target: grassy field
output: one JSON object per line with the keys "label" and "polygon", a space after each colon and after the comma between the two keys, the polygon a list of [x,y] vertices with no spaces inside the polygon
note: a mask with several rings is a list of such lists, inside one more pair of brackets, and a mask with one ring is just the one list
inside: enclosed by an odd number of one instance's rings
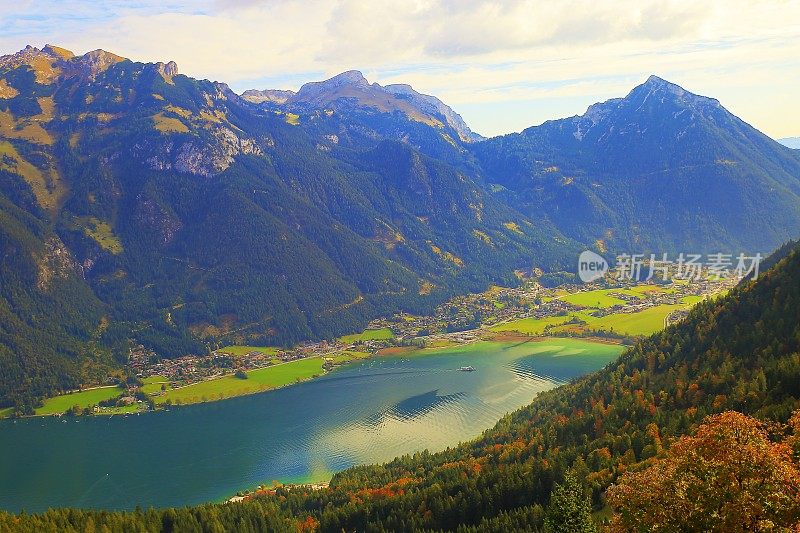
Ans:
{"label": "grassy field", "polygon": [[346,350],[348,351],[339,352],[326,358],[337,364],[342,363],[349,361],[353,361],[365,359],[371,357],[371,354],[367,352],[362,352],[351,350]]}
{"label": "grassy field", "polygon": [[[594,310],[609,307],[603,299],[615,299],[607,294],[607,290],[573,294],[569,296],[584,296],[571,303],[584,306],[589,309],[573,312],[565,316],[555,316],[538,319],[530,318],[515,320],[488,328],[494,332],[516,332],[527,335],[560,334],[585,334],[593,332],[606,332],[629,336],[648,335],[663,329],[665,318],[674,311],[689,308],[701,300],[701,296],[685,296],[679,304],[665,304],[656,306],[634,313],[615,313],[600,317],[593,316]],[[664,290],[659,288],[647,286],[645,290],[636,288],[615,291],[627,293],[649,290]],[[586,324],[569,324],[575,317]],[[587,304],[594,299],[595,304]]]}
{"label": "grassy field", "polygon": [[547,326],[555,326],[564,324],[571,319],[571,316],[555,316],[536,319],[538,318],[526,318],[515,320],[494,326],[488,329],[494,332],[516,332],[528,335],[539,335],[543,334]]}
{"label": "grassy field", "polygon": [[603,308],[611,307],[615,305],[620,305],[625,303],[625,301],[612,295],[611,293],[622,294],[626,294],[633,297],[640,297],[639,293],[626,289],[597,289],[599,290],[586,291],[569,294],[561,297],[560,299],[568,303],[584,307]]}
{"label": "grassy field", "polygon": [[623,313],[613,314],[587,321],[589,329],[616,333],[631,336],[652,334],[664,328],[664,320],[671,312],[686,308],[687,304],[678,304],[672,305],[664,304],[634,313]]}
{"label": "grassy field", "polygon": [[110,224],[95,217],[90,217],[79,217],[75,220],[81,227],[86,235],[96,241],[100,247],[114,254],[120,254],[123,250],[122,244],[114,233]]}
{"label": "grassy field", "polygon": [[259,392],[280,387],[311,378],[323,373],[323,359],[319,357],[313,357],[276,365],[247,372],[248,379],[239,379],[232,375],[169,390],[164,394],[153,398],[157,404],[162,404],[170,400],[174,403],[184,404],[215,400]]}
{"label": "grassy field", "polygon": [[43,406],[35,410],[35,415],[46,415],[61,414],[76,405],[82,408],[92,406],[103,400],[106,400],[120,395],[123,391],[118,387],[104,387],[62,395],[46,399]]}
{"label": "grassy field", "polygon": [[383,329],[371,330],[366,330],[359,334],[346,335],[339,338],[340,341],[345,344],[351,344],[359,341],[376,340],[385,340],[393,338],[393,334],[391,328],[381,328]]}
{"label": "grassy field", "polygon": [[143,385],[140,389],[147,394],[152,394],[161,392],[161,386],[165,385],[168,390],[170,388],[169,379],[165,376],[150,376],[142,379]]}
{"label": "grassy field", "polygon": [[144,409],[143,405],[138,403],[132,403],[134,404],[123,406],[118,406],[107,408],[101,408],[98,414],[105,415],[118,415],[131,414],[135,413],[142,412]]}
{"label": "grassy field", "polygon": [[641,284],[643,285],[636,285],[631,287],[627,290],[633,293],[640,294],[660,293],[665,294],[670,294],[675,292],[677,290],[673,287],[668,287],[657,285]]}

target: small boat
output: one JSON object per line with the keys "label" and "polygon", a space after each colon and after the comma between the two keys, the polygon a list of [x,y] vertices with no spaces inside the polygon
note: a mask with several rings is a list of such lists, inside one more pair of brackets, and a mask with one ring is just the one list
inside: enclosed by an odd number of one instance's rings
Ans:
{"label": "small boat", "polygon": [[462,366],[457,370],[464,372],[471,372],[477,370],[472,366]]}

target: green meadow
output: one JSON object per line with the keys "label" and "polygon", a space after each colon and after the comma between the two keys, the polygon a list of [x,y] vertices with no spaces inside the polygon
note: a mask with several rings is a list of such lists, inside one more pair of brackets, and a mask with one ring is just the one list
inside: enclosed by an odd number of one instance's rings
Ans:
{"label": "green meadow", "polygon": [[175,404],[185,404],[216,400],[260,392],[288,385],[300,381],[310,379],[323,373],[323,359],[319,357],[312,357],[249,371],[245,380],[230,375],[169,390],[153,399],[158,404],[164,404],[169,400]]}
{"label": "green meadow", "polygon": [[35,410],[35,415],[48,415],[61,414],[76,405],[82,408],[94,406],[101,401],[113,398],[118,396],[123,392],[121,388],[113,386],[92,389],[61,395],[51,398],[45,400],[43,406]]}
{"label": "green meadow", "polygon": [[621,313],[613,314],[587,321],[587,329],[598,331],[611,332],[629,336],[648,335],[663,329],[666,317],[673,311],[687,308],[686,304],[679,304],[671,305],[666,304],[652,307],[642,311],[633,313]]}
{"label": "green meadow", "polygon": [[643,284],[625,288],[621,288],[601,289],[571,293],[565,293],[557,294],[555,297],[574,305],[599,309],[606,308],[625,303],[625,301],[616,295],[623,295],[636,298],[656,293],[668,294],[675,292],[674,288],[648,284]]}
{"label": "green meadow", "polygon": [[123,250],[122,244],[114,233],[111,225],[107,222],[94,217],[78,217],[76,220],[83,230],[86,235],[96,241],[101,248],[114,254],[120,254]]}
{"label": "green meadow", "polygon": [[144,393],[148,394],[161,393],[161,386],[164,385],[166,389],[170,388],[170,384],[169,379],[165,376],[150,376],[142,379],[143,384],[141,389]]}
{"label": "green meadow", "polygon": [[570,320],[572,316],[551,316],[553,317],[537,318],[532,317],[515,320],[490,327],[490,331],[501,332],[512,331],[528,335],[542,335],[548,326],[556,326],[564,324]]}
{"label": "green meadow", "polygon": [[615,305],[620,305],[626,302],[610,294],[611,293],[624,293],[638,298],[640,294],[628,292],[626,289],[597,289],[599,290],[577,292],[563,296],[560,299],[568,303],[584,307],[603,308],[611,307]]}
{"label": "green meadow", "polygon": [[335,354],[326,357],[324,358],[331,361],[334,363],[339,364],[344,363],[349,361],[353,361],[370,358],[373,355],[367,352],[362,352],[351,350],[339,352]]}
{"label": "green meadow", "polygon": [[[614,313],[603,316],[595,316],[599,309],[607,308],[609,300],[614,298],[608,295],[606,290],[572,294],[571,296],[586,295],[571,302],[588,308],[565,315],[541,318],[525,318],[493,326],[489,330],[495,332],[515,332],[527,335],[562,334],[589,334],[593,332],[615,333],[620,335],[631,336],[649,335],[663,329],[666,317],[673,311],[690,308],[703,298],[699,296],[685,296],[679,304],[662,304],[641,311],[630,313]],[[589,306],[588,301],[593,301],[596,303]],[[569,323],[579,321],[583,323]]]}
{"label": "green meadow", "polygon": [[130,405],[109,407],[110,408],[101,408],[98,414],[105,415],[118,415],[131,414],[135,413],[142,412],[143,409],[140,403],[134,403]]}

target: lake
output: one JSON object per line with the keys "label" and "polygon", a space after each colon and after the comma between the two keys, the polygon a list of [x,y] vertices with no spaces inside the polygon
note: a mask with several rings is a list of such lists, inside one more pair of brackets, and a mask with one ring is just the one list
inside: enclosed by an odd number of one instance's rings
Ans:
{"label": "lake", "polygon": [[[427,449],[437,451],[475,437],[507,413],[529,403],[540,392],[602,367],[621,353],[622,347],[573,339],[550,339],[519,343],[483,342],[471,345],[418,352],[410,355],[375,358],[342,367],[316,380],[255,395],[126,417],[36,418],[0,421],[0,508],[14,512],[40,512],[50,507],[86,507],[116,509],[180,506],[220,500],[263,483],[328,480],[333,473],[353,465],[387,461],[399,455]],[[457,370],[468,365],[475,367],[473,372]]]}

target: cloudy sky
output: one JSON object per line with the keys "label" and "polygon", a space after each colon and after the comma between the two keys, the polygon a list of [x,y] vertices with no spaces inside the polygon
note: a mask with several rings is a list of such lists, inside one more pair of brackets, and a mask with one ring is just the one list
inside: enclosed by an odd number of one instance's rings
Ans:
{"label": "cloudy sky", "polygon": [[100,48],[140,61],[175,60],[181,72],[194,77],[225,81],[237,92],[250,88],[297,88],[305,81],[324,79],[344,70],[361,69],[370,81],[411,83],[418,91],[436,95],[456,109],[475,130],[488,136],[519,130],[546,120],[582,113],[590,103],[622,95],[654,73],[697,93],[716,97],[729,109],[774,138],[800,135],[800,0],[763,2],[734,0],[706,1],[597,0],[551,1],[412,0],[389,2],[381,0],[237,0],[154,1],[0,0],[0,54],[15,52],[27,45],[57,44],[78,53]]}

